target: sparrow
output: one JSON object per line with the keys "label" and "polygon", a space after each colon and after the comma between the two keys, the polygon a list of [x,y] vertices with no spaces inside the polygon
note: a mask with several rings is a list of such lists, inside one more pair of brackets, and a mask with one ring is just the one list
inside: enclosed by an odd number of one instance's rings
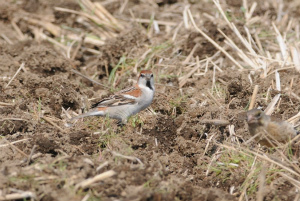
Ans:
{"label": "sparrow", "polygon": [[[274,145],[278,145],[277,142],[283,143],[287,143],[291,139],[297,135],[297,133],[293,126],[289,123],[285,121],[276,121],[272,120],[270,116],[266,115],[262,110],[258,109],[252,109],[247,112],[247,118],[248,128],[251,135],[254,136],[259,133],[262,135],[257,136],[256,139],[261,145],[264,145],[268,147],[272,147]],[[262,137],[262,136],[266,136],[267,137]],[[265,138],[268,137],[268,139]]]}
{"label": "sparrow", "polygon": [[118,124],[123,125],[127,123],[127,119],[131,116],[136,114],[141,111],[147,108],[152,102],[154,95],[155,90],[154,83],[154,78],[153,73],[149,70],[142,70],[139,75],[137,82],[134,86],[120,91],[109,97],[101,100],[92,106],[91,110],[81,115],[72,118],[70,121],[90,116],[107,116],[110,118],[119,120]]}

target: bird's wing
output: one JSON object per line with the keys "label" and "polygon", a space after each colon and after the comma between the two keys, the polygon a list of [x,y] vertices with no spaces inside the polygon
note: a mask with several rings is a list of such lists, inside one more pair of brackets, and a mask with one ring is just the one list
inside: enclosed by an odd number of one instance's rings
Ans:
{"label": "bird's wing", "polygon": [[135,86],[131,86],[133,87],[126,88],[115,93],[118,94],[123,94],[127,92],[133,91],[139,88]]}
{"label": "bird's wing", "polygon": [[141,90],[140,89],[135,87],[130,87],[132,88],[125,89],[118,92],[116,94],[109,97],[101,100],[92,106],[92,108],[99,107],[111,107],[129,104],[135,104],[138,98],[141,94]]}

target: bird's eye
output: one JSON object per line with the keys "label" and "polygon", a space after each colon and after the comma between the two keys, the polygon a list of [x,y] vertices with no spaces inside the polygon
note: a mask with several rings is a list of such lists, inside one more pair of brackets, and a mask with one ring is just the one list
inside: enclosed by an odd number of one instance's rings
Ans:
{"label": "bird's eye", "polygon": [[143,74],[139,75],[142,77],[145,77],[145,75]]}
{"label": "bird's eye", "polygon": [[258,113],[254,116],[259,117],[261,116],[261,115],[260,111],[259,113]]}
{"label": "bird's eye", "polygon": [[151,77],[153,77],[153,74],[151,74]]}

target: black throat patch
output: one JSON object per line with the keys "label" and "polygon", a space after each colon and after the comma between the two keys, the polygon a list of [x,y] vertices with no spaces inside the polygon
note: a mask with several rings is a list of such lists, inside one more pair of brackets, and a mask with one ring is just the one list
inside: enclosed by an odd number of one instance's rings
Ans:
{"label": "black throat patch", "polygon": [[154,89],[152,87],[150,81],[147,81],[146,84],[146,86],[152,90]]}

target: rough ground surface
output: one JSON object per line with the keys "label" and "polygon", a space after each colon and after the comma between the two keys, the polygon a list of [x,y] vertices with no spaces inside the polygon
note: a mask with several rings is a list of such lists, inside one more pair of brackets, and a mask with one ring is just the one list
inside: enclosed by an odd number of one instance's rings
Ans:
{"label": "rough ground surface", "polygon": [[[148,25],[128,21],[132,18],[130,9],[136,18],[150,19],[154,12],[158,20],[177,22],[182,19],[182,12],[187,1],[129,1],[124,11],[118,12],[124,1],[104,4],[106,9],[118,19],[123,20],[126,28],[114,38],[108,39],[103,46],[86,45],[79,50],[74,60],[66,58],[56,46],[48,42],[34,39],[34,33],[29,22],[22,20],[22,16],[43,16],[56,25],[83,28],[76,21],[76,15],[55,11],[54,6],[81,10],[76,1],[66,1],[27,0],[22,1],[0,1],[0,33],[8,37],[12,44],[0,37],[0,101],[9,104],[0,106],[0,133],[2,137],[0,149],[0,188],[2,195],[9,194],[15,189],[33,192],[38,200],[81,200],[85,197],[89,200],[205,200],[210,201],[237,200],[243,191],[245,181],[250,171],[242,166],[217,168],[217,164],[211,162],[213,157],[219,157],[220,147],[216,145],[229,140],[230,133],[227,125],[217,126],[206,122],[215,119],[227,120],[235,126],[236,142],[242,143],[250,138],[244,119],[240,117],[248,106],[255,84],[260,85],[256,106],[266,107],[272,97],[277,94],[274,85],[275,80],[274,73],[262,80],[260,72],[250,73],[247,69],[240,71],[224,56],[222,72],[217,70],[215,77],[217,89],[212,92],[213,76],[213,65],[209,66],[205,75],[196,75],[205,70],[197,71],[180,90],[179,78],[187,72],[182,70],[188,65],[182,63],[197,44],[192,57],[201,60],[214,55],[218,51],[202,35],[192,30],[180,29],[175,43],[171,43],[172,34],[165,34],[165,26],[160,26],[161,34],[149,34]],[[93,117],[78,121],[70,128],[65,126],[67,117],[62,108],[66,109],[71,116],[85,109],[97,99],[107,96],[112,92],[79,76],[70,70],[75,69],[101,83],[111,87],[112,91],[131,85],[136,78],[133,68],[138,60],[140,63],[138,70],[150,65],[154,72],[157,85],[155,99],[151,107],[155,114],[147,110],[130,119],[128,125],[119,129],[112,120]],[[295,186],[285,180],[274,178],[268,180],[265,190],[265,200],[294,200],[297,195]],[[287,120],[300,110],[299,100],[295,97],[300,96],[300,87],[293,87],[294,96],[284,91],[279,107],[274,111],[274,116]],[[224,24],[202,17],[201,28],[223,47],[225,38],[218,32],[218,28],[230,36],[232,34]],[[84,189],[77,189],[76,185],[84,180],[109,170],[114,170],[116,175]],[[280,71],[282,89],[289,87],[293,79],[293,86],[300,86],[300,74],[293,69]],[[214,16],[217,10],[211,2],[189,1],[193,12]],[[116,72],[115,83],[109,83],[108,77],[123,55],[133,63],[124,66]],[[230,1],[226,7],[237,20],[243,15],[239,1]],[[153,56],[150,63],[139,60],[149,47],[153,49]],[[11,20],[16,20],[18,26],[26,38],[21,40],[12,25]],[[256,200],[257,185],[247,190],[249,200]],[[6,84],[19,68],[24,61],[26,71],[21,70],[7,88]],[[295,18],[299,17],[299,8],[285,6]],[[262,5],[256,9],[254,15],[266,15]],[[269,20],[276,17],[276,12],[274,7],[266,16]],[[88,52],[83,48],[93,48],[100,52],[99,56]],[[4,138],[11,142],[26,139],[14,145],[20,150],[8,145]],[[218,103],[209,98],[208,91],[213,94]],[[34,151],[30,162],[25,161],[32,151]],[[163,15],[173,10],[179,10],[171,15]],[[269,40],[275,41],[275,35],[270,35]],[[268,99],[264,99],[270,86]],[[263,45],[268,45],[267,40],[262,40]],[[132,158],[119,157],[116,153]],[[108,165],[98,169],[104,162]],[[239,163],[233,159],[228,162]],[[254,142],[252,149],[258,146]],[[253,83],[248,80],[250,75]],[[236,24],[242,28],[243,24]],[[59,128],[48,122],[56,124]]]}

